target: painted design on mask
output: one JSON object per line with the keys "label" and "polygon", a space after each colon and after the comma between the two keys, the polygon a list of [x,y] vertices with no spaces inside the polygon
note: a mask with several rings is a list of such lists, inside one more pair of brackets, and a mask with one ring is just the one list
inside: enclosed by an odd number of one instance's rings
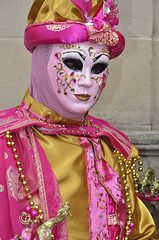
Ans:
{"label": "painted design on mask", "polygon": [[93,47],[89,47],[88,52],[89,50],[89,55],[91,56],[94,52],[94,48]]}
{"label": "painted design on mask", "polygon": [[108,48],[107,47],[103,47],[101,50],[97,51],[94,53],[94,57],[95,57],[101,53],[106,53],[104,54],[108,55],[108,57],[110,57],[110,53]]}
{"label": "painted design on mask", "polygon": [[61,63],[56,64],[59,66],[53,66],[56,67],[57,73],[57,77],[56,81],[58,86],[58,88],[57,92],[60,93],[61,93],[61,87],[64,88],[63,92],[66,96],[68,93],[68,89],[72,92],[76,91],[75,90],[71,85],[72,82],[75,83],[80,80],[81,77],[86,78],[84,75],[80,75],[76,74],[73,72],[70,74],[68,74],[66,70],[63,68],[63,64]]}
{"label": "painted design on mask", "polygon": [[97,94],[94,96],[94,99],[98,100],[102,91],[106,84],[106,82],[109,72],[108,73],[108,68],[107,68],[105,73],[103,73],[103,76],[97,77],[96,78],[94,77],[90,78],[96,81],[99,87]]}
{"label": "painted design on mask", "polygon": [[84,51],[80,46],[76,46],[75,44],[64,44],[60,46],[60,48],[65,49],[69,49],[73,50],[73,49],[84,53],[86,55],[85,49]]}
{"label": "painted design on mask", "polygon": [[61,61],[61,52],[57,52],[59,53],[55,53],[55,55],[54,55],[57,59]]}

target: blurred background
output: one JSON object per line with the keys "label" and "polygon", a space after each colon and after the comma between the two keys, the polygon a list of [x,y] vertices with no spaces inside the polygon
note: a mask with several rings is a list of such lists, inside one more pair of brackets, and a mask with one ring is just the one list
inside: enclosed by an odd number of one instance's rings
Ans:
{"label": "blurred background", "polygon": [[[106,87],[99,101],[96,105],[89,113],[95,117],[104,119],[112,124],[117,128],[125,132],[139,149],[144,165],[144,171],[150,165],[155,168],[158,180],[159,172],[159,1],[157,0],[120,0],[119,7],[120,19],[120,23],[117,29],[121,31],[126,39],[126,45],[125,50],[121,56],[116,59],[110,61],[109,75]],[[31,64],[31,54],[24,48],[23,40],[24,30],[27,24],[27,16],[33,0],[6,0],[0,2],[0,94],[0,111],[14,106],[19,105],[29,85]],[[156,221],[159,223],[159,205],[157,201],[152,202],[146,202]]]}

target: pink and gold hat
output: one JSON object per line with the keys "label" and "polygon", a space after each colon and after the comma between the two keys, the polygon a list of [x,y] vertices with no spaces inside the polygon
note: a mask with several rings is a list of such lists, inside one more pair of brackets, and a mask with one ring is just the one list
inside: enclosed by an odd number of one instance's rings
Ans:
{"label": "pink and gold hat", "polygon": [[46,44],[55,44],[59,43],[64,44],[73,44],[88,41],[95,43],[104,45],[108,47],[110,51],[110,59],[117,57],[121,54],[125,46],[125,40],[122,34],[118,31],[116,31],[114,26],[119,24],[119,19],[118,4],[119,0],[51,0],[34,0],[34,2],[29,13],[28,18],[28,24],[25,30],[24,42],[27,49],[32,52],[37,45]]}

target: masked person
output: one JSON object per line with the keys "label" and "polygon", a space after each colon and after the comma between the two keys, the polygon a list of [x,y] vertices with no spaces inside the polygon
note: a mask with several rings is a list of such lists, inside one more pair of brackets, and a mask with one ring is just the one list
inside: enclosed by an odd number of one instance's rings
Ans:
{"label": "masked person", "polygon": [[137,196],[137,180],[135,166],[135,162],[139,160],[138,152],[125,135],[103,120],[96,119],[88,115],[88,111],[98,100],[107,80],[109,60],[118,56],[123,51],[125,43],[124,38],[120,32],[115,31],[114,25],[118,25],[118,1],[112,0],[107,1],[95,0],[67,0],[63,1],[41,0],[35,0],[28,16],[28,25],[25,32],[25,44],[28,50],[33,52],[30,87],[19,107],[0,112],[0,155],[1,167],[0,182],[1,186],[0,197],[1,201],[0,208],[0,240],[17,239],[30,239],[83,240],[108,239],[112,240],[119,239],[158,239],[157,234],[153,220],[149,212]]}

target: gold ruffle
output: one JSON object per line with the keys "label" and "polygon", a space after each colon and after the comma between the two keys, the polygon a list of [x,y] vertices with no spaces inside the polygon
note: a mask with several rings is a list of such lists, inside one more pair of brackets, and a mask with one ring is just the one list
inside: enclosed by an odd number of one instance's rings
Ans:
{"label": "gold ruffle", "polygon": [[86,123],[88,125],[90,125],[90,123],[88,119],[88,113],[86,113],[85,118],[86,119],[82,121],[78,121],[65,118],[61,117],[59,114],[44,106],[31,97],[31,96],[28,89],[25,95],[25,101],[28,106],[30,105],[31,107],[30,109],[34,112],[38,114],[38,115],[43,117],[44,118],[49,115],[49,120],[56,123],[71,124],[76,125],[80,125]]}

